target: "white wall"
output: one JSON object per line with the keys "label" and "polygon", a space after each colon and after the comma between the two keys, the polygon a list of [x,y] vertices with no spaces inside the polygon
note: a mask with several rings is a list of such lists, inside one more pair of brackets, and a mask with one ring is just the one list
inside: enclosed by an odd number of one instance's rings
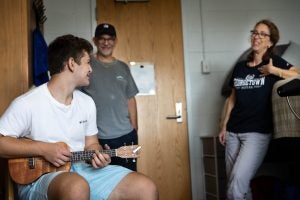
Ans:
{"label": "white wall", "polygon": [[66,34],[72,34],[76,36],[84,38],[91,42],[92,42],[92,38],[97,24],[95,14],[96,0],[44,0],[44,4],[46,9],[45,14],[48,17],[44,25],[44,34],[47,44],[57,37]]}
{"label": "white wall", "polygon": [[[280,43],[287,43],[291,40],[300,44],[300,28],[299,24],[300,18],[300,1],[296,0],[225,0],[181,0],[182,4],[182,10],[184,41],[184,49],[186,85],[188,110],[188,121],[190,149],[191,170],[192,174],[193,200],[205,199],[202,154],[202,148],[200,140],[200,136],[217,136],[218,130],[219,117],[223,106],[224,98],[220,93],[222,85],[226,75],[242,52],[249,48],[249,32],[257,21],[264,18],[272,20],[279,28],[281,35]],[[207,63],[210,70],[210,74],[202,74],[201,69],[201,63],[203,60]]]}
{"label": "white wall", "polygon": [[[300,1],[296,0],[204,0],[181,0],[182,4],[182,11],[184,42],[184,49],[186,86],[188,110],[188,121],[193,194],[193,200],[205,199],[202,157],[202,147],[200,141],[200,136],[214,135],[218,135],[218,123],[221,110],[223,106],[224,98],[220,95],[220,90],[227,73],[232,67],[234,63],[241,53],[249,47],[249,32],[257,21],[263,18],[268,18],[274,21],[279,27],[281,34],[281,39],[279,43],[286,43],[291,40],[300,44],[300,28],[299,24],[300,18]],[[44,0],[46,11],[47,20],[45,24],[45,38],[48,43],[58,36],[69,33],[79,36],[91,41],[96,24],[95,15],[95,0]],[[210,74],[201,74],[201,63],[204,59],[210,69]]]}

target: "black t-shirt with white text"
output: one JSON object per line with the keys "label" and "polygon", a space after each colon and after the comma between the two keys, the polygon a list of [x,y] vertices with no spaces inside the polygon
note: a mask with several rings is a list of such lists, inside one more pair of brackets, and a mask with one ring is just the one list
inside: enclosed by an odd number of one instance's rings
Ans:
{"label": "black t-shirt with white text", "polygon": [[[262,67],[262,66],[267,64],[267,62],[263,62],[255,67],[251,67],[247,66],[247,60],[237,63],[233,72],[230,83],[230,86],[234,88],[236,92],[236,101],[234,107],[231,112],[229,120],[227,124],[227,130],[231,132],[238,133],[254,132],[265,133],[271,133],[273,130],[272,107],[271,100],[273,84],[277,81],[281,79],[279,77],[274,75],[262,76],[258,68]],[[274,66],[284,69],[289,69],[292,65],[280,57],[273,54],[272,58]]]}

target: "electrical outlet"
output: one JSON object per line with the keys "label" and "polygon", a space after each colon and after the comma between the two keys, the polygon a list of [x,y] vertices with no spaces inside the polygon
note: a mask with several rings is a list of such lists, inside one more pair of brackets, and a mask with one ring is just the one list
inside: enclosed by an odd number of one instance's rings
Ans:
{"label": "electrical outlet", "polygon": [[209,64],[205,61],[203,60],[201,63],[202,74],[209,74],[210,72],[210,68]]}

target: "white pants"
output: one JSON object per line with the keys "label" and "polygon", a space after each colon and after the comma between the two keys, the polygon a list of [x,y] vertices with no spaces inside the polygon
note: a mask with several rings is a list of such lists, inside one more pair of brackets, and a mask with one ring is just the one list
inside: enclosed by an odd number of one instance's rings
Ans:
{"label": "white pants", "polygon": [[271,134],[264,134],[255,132],[243,133],[238,133],[226,132],[226,147],[225,151],[226,169],[227,177],[228,181],[227,190],[227,196],[228,200],[240,200],[244,199],[251,200],[252,198],[250,187],[250,181],[254,176],[257,170],[263,161],[268,148],[269,143],[271,139]]}

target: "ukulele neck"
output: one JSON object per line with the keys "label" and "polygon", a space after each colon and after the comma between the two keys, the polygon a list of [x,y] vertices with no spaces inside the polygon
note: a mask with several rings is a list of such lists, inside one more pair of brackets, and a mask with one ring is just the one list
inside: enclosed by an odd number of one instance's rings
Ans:
{"label": "ukulele neck", "polygon": [[[82,151],[72,152],[71,155],[71,162],[85,161],[89,161],[91,160],[93,155],[95,152],[95,150],[85,150],[87,151]],[[107,150],[100,150],[100,153],[104,153],[110,155],[108,156],[113,157],[117,156],[117,153],[115,149],[111,149]]]}

